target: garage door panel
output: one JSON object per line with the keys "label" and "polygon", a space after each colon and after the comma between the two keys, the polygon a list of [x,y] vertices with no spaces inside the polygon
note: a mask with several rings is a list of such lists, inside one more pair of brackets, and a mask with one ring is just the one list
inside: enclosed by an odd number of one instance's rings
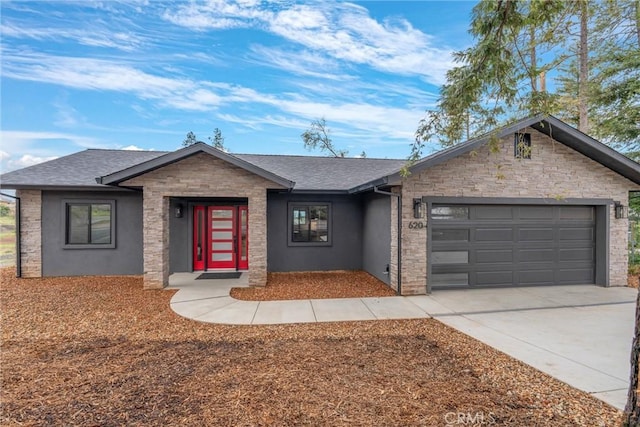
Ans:
{"label": "garage door panel", "polygon": [[554,260],[555,256],[555,250],[552,248],[533,248],[531,249],[520,249],[517,251],[518,257],[519,262],[549,262]]}
{"label": "garage door panel", "polygon": [[521,227],[518,231],[518,240],[523,242],[532,241],[553,241],[554,237],[554,232],[553,228],[531,228]]}
{"label": "garage door panel", "polygon": [[435,273],[431,275],[431,280],[432,286],[460,287],[469,287],[469,273],[445,273],[441,274]]}
{"label": "garage door panel", "polygon": [[479,271],[475,273],[476,281],[475,283],[479,286],[485,285],[510,285],[514,283],[513,271],[509,270],[505,271]]}
{"label": "garage door panel", "polygon": [[505,262],[512,263],[514,259],[513,255],[513,251],[509,249],[504,249],[502,250],[477,250],[475,253],[475,261],[477,264],[494,263],[501,263]]}
{"label": "garage door panel", "polygon": [[[580,283],[593,283],[595,276],[595,211],[594,207],[573,206],[489,206],[466,205],[451,209],[442,210],[439,218],[431,216],[430,274],[431,285],[437,287],[462,286],[466,282],[468,286],[545,285]],[[469,212],[468,218],[463,220],[457,212]],[[456,212],[446,220],[444,213]]]}
{"label": "garage door panel", "polygon": [[546,285],[553,284],[555,279],[554,275],[554,271],[549,269],[537,270],[531,269],[533,270],[520,270],[518,273],[518,284],[525,285]]}
{"label": "garage door panel", "polygon": [[513,241],[513,228],[503,228],[475,228],[474,239],[476,241]]}
{"label": "garage door panel", "polygon": [[587,248],[582,248],[560,249],[558,252],[558,257],[559,261],[586,261],[593,262],[595,258],[595,250],[592,246]]}
{"label": "garage door panel", "polygon": [[510,206],[476,206],[474,210],[475,214],[471,217],[477,220],[494,220],[498,219],[502,220],[507,219],[513,219],[513,212],[514,208]]}
{"label": "garage door panel", "polygon": [[518,218],[526,220],[554,220],[554,208],[551,206],[529,206],[525,208],[520,207],[518,210]]}
{"label": "garage door panel", "polygon": [[581,240],[594,241],[594,231],[593,227],[580,227],[578,228],[560,228],[559,233],[559,238],[561,241],[568,240]]}
{"label": "garage door panel", "polygon": [[558,271],[557,278],[560,284],[589,284],[593,283],[594,276],[593,274],[593,270],[588,268],[584,268],[580,269],[576,268],[577,269],[565,269]]}
{"label": "garage door panel", "polygon": [[593,221],[595,218],[595,213],[593,207],[577,206],[560,206],[559,209],[559,218],[562,220],[589,220]]}

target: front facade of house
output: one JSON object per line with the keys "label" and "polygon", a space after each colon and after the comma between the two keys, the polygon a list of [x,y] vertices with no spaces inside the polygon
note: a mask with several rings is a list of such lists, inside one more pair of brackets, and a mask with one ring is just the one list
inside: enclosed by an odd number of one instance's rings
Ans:
{"label": "front facade of house", "polygon": [[24,277],[119,274],[144,274],[144,288],[155,289],[166,287],[171,272],[248,270],[250,285],[265,285],[268,271],[365,270],[404,295],[427,293],[434,289],[575,284],[626,286],[628,221],[623,214],[630,191],[640,191],[640,165],[552,117],[532,117],[500,130],[495,138],[479,138],[429,156],[411,166],[409,176],[401,175],[402,160],[252,155],[228,155],[202,143],[173,152],[127,152],[112,150],[89,150],[0,176],[0,187],[16,189],[20,205],[20,273]]}

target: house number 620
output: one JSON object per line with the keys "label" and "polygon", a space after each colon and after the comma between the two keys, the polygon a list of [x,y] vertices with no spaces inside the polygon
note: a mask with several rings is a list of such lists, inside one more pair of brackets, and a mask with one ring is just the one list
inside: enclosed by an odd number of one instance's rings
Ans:
{"label": "house number 620", "polygon": [[426,226],[425,225],[423,222],[415,221],[410,221],[408,227],[410,229],[422,229]]}

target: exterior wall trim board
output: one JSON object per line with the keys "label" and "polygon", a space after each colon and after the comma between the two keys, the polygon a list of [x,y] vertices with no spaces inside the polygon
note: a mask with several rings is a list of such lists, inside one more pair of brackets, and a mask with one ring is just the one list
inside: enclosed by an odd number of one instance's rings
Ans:
{"label": "exterior wall trim board", "polygon": [[510,197],[459,197],[437,196],[422,196],[423,203],[434,204],[444,203],[461,204],[473,204],[486,205],[490,204],[513,205],[589,205],[593,206],[614,205],[613,199],[587,198],[583,199],[579,198],[568,198],[564,199],[546,198]]}

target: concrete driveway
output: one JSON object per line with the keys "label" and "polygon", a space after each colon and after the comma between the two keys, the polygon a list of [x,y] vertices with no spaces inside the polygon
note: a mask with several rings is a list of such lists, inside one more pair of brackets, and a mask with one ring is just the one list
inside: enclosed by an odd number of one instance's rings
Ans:
{"label": "concrete driveway", "polygon": [[634,327],[636,290],[629,288],[605,288],[594,286],[573,286],[434,291],[429,297],[417,296],[408,298],[432,316],[452,327],[478,339],[558,379],[587,392],[620,409],[624,408],[629,382],[631,345]]}

